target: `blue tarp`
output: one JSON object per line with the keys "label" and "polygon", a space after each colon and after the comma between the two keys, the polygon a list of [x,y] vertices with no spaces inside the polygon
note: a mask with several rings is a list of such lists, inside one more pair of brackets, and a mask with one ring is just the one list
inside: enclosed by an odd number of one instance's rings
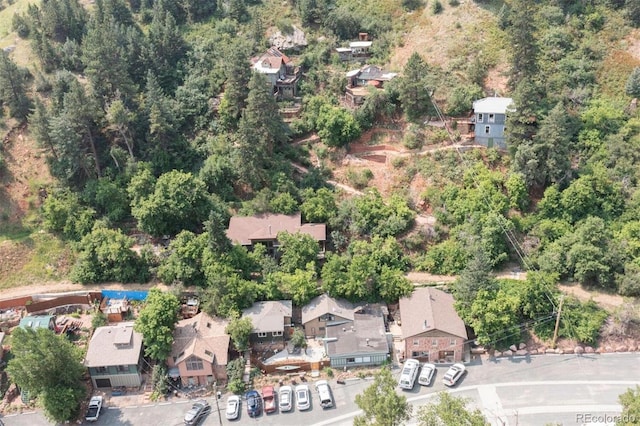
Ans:
{"label": "blue tarp", "polygon": [[116,290],[101,290],[103,298],[116,299],[122,299],[126,298],[128,300],[137,300],[141,301],[146,300],[148,291],[132,291],[124,290],[120,291]]}

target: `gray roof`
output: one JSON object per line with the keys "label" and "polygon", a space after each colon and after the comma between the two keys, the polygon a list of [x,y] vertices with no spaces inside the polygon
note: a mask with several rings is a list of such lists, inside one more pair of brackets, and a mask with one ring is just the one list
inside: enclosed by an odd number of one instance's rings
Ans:
{"label": "gray roof", "polygon": [[100,367],[124,365],[133,365],[138,363],[142,346],[142,335],[133,329],[134,322],[124,322],[117,325],[100,327],[96,329],[89,343],[85,360],[85,366],[90,367]]}
{"label": "gray roof", "polygon": [[346,319],[353,320],[354,318],[354,305],[347,301],[342,299],[335,299],[326,294],[322,294],[312,300],[302,308],[302,323],[304,324],[321,316],[327,314],[332,314]]}
{"label": "gray roof", "polygon": [[466,327],[463,321],[457,313],[454,307],[454,300],[453,296],[440,290],[433,288],[427,287],[425,288],[416,288],[410,297],[400,299],[399,304],[401,322],[402,334],[405,339],[430,331],[437,330],[455,336],[461,337],[467,339]]}
{"label": "gray roof", "polygon": [[487,97],[473,102],[473,108],[475,113],[493,113],[504,114],[508,111],[514,110],[513,102],[513,98],[501,97]]}
{"label": "gray roof", "polygon": [[256,303],[250,308],[243,310],[242,317],[248,317],[252,320],[254,333],[267,332],[284,331],[284,318],[292,316],[292,300],[282,300],[280,301],[265,301]]}
{"label": "gray roof", "polygon": [[389,353],[389,348],[382,311],[376,305],[367,307],[363,313],[355,313],[352,324],[343,324],[331,326],[327,325],[326,332],[326,352],[329,357],[374,353]]}

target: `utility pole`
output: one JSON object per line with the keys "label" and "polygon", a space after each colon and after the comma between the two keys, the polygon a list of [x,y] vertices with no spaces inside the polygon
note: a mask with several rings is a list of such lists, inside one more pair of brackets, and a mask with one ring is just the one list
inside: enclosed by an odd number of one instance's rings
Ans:
{"label": "utility pole", "polygon": [[214,389],[216,405],[219,421],[220,426],[222,426],[223,425],[221,416],[219,404],[219,400],[221,397],[221,391],[220,393],[217,389],[217,382],[218,381],[214,382]]}
{"label": "utility pole", "polygon": [[564,295],[562,295],[560,299],[560,300],[556,321],[555,326],[552,343],[552,348],[555,349],[556,347],[556,342],[558,334],[560,320],[563,304],[564,299]]}

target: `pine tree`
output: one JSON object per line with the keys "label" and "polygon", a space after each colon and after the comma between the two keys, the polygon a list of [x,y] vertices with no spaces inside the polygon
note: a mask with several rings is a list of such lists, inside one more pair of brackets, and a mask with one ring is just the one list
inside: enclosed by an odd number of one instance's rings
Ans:
{"label": "pine tree", "polygon": [[414,121],[418,119],[427,112],[431,110],[431,105],[429,93],[429,89],[427,86],[426,77],[428,74],[428,65],[418,53],[414,52],[410,57],[405,65],[403,73],[398,82],[399,99],[406,116],[409,121]]}
{"label": "pine tree", "polygon": [[537,10],[536,3],[528,0],[513,0],[510,11],[511,25],[508,32],[511,40],[511,67],[509,83],[512,89],[516,87],[522,80],[531,80],[538,77],[538,63],[537,58],[539,49],[536,43],[536,39],[535,34],[536,30],[535,17]]}
{"label": "pine tree", "polygon": [[49,114],[44,104],[38,99],[36,99],[34,112],[30,115],[28,119],[30,132],[35,138],[37,142],[40,146],[45,147],[49,150],[54,160],[58,161],[58,156],[52,139],[49,133],[50,129]]}
{"label": "pine tree", "polygon": [[148,39],[147,61],[152,67],[161,87],[169,92],[173,92],[178,82],[176,66],[179,60],[183,58],[186,51],[186,45],[177,25],[173,15],[156,4],[153,10],[153,19],[149,28]]}
{"label": "pine tree", "polygon": [[629,76],[625,86],[625,90],[628,95],[636,98],[640,97],[640,67],[635,67]]}
{"label": "pine tree", "polygon": [[247,94],[247,87],[251,78],[251,70],[249,61],[247,60],[248,54],[247,50],[241,42],[232,42],[227,50],[225,70],[226,81],[224,87],[224,97],[219,109],[219,114],[221,123],[225,129],[232,131],[237,129],[239,119],[246,104]]}
{"label": "pine tree", "polygon": [[21,120],[25,120],[31,107],[31,102],[27,96],[24,79],[25,73],[19,69],[17,65],[11,60],[6,52],[2,51],[0,54],[0,102],[5,104],[9,107],[10,115]]}

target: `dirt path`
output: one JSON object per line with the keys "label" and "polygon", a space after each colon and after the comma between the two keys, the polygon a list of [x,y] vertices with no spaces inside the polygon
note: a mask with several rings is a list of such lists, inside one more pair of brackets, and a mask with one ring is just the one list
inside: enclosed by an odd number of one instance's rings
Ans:
{"label": "dirt path", "polygon": [[38,294],[57,293],[79,291],[99,291],[104,289],[117,290],[147,290],[154,287],[157,287],[165,291],[168,290],[168,286],[159,283],[139,284],[105,283],[107,284],[91,285],[75,284],[67,280],[56,282],[48,282],[26,286],[14,287],[0,290],[0,300],[32,295]]}
{"label": "dirt path", "polygon": [[[449,283],[454,282],[457,278],[457,276],[451,275],[436,275],[424,272],[411,271],[405,275],[410,281],[416,284],[443,283]],[[527,273],[525,272],[499,271],[495,276],[496,278],[503,279],[526,280]]]}
{"label": "dirt path", "polygon": [[596,290],[588,291],[583,288],[577,283],[571,284],[559,284],[559,288],[563,293],[574,296],[582,301],[594,300],[598,305],[608,310],[614,310],[624,304],[624,299],[622,296],[600,292]]}

